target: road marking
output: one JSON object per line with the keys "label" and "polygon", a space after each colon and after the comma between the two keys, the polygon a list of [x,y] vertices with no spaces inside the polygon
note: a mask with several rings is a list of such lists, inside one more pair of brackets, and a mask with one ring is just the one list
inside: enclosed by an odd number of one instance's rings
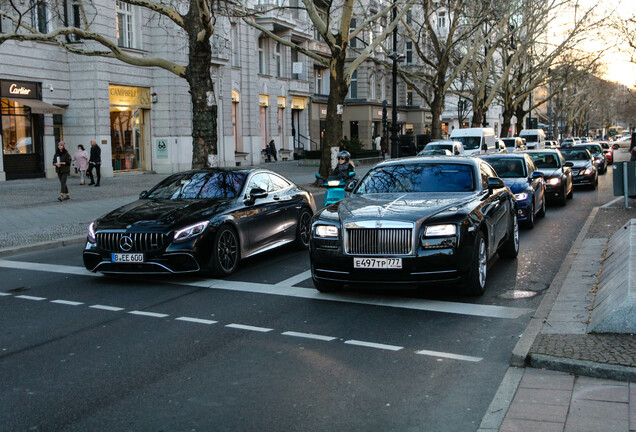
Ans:
{"label": "road marking", "polygon": [[326,341],[331,341],[337,339],[336,337],[327,336],[315,334],[307,333],[296,332],[290,331],[286,331],[288,332],[283,332],[282,335],[304,338],[319,340]]}
{"label": "road marking", "polygon": [[209,320],[196,318],[188,317],[177,317],[179,318],[175,318],[175,320],[203,324],[207,324],[209,325],[218,323],[218,321]]}
{"label": "road marking", "polygon": [[354,340],[348,340],[344,342],[346,344],[358,346],[374,348],[393,351],[398,351],[403,349],[403,347],[369,342]]}
{"label": "road marking", "polygon": [[304,272],[275,284],[277,286],[292,286],[296,284],[304,281],[310,278],[311,278],[311,270],[308,270]]}
{"label": "road marking", "polygon": [[70,301],[66,300],[52,300],[51,303],[61,304],[66,305],[76,306],[84,304],[83,302]]}
{"label": "road marking", "polygon": [[246,330],[260,332],[269,332],[273,330],[274,329],[260,327],[238,324],[229,324],[224,327]]}
{"label": "road marking", "polygon": [[12,294],[11,293],[1,292],[0,291],[0,296],[12,296]]}
{"label": "road marking", "polygon": [[416,354],[429,356],[446,358],[465,361],[474,362],[479,362],[484,359],[480,357],[476,357],[454,354],[450,353],[433,351],[425,350],[416,351]]}
{"label": "road marking", "polygon": [[609,207],[615,203],[625,198],[623,197],[619,197],[601,206],[601,208],[605,208]]}
{"label": "road marking", "polygon": [[18,298],[29,300],[38,301],[46,300],[47,299],[43,297],[39,297],[24,295],[19,295],[15,297]]}
{"label": "road marking", "polygon": [[130,314],[144,316],[159,318],[164,318],[170,316],[167,314],[158,313],[142,311],[135,310],[133,311],[129,311],[128,313]]}
{"label": "road marking", "polygon": [[124,308],[108,306],[104,305],[93,305],[89,306],[91,308],[109,311],[120,311],[124,310]]}
{"label": "road marking", "polygon": [[[516,319],[533,311],[529,308],[523,308],[430,300],[410,298],[406,299],[360,293],[349,293],[325,294],[313,289],[289,286],[213,279],[206,279],[199,281],[177,282],[167,282],[173,284],[231,291],[284,296],[291,297],[379,306],[465,315],[493,318]],[[4,260],[0,260],[0,267],[97,277],[103,276],[88,271],[82,267],[76,267]],[[297,282],[296,277],[288,279]],[[298,278],[303,277],[304,273],[299,274]],[[166,283],[164,279],[161,283]]]}

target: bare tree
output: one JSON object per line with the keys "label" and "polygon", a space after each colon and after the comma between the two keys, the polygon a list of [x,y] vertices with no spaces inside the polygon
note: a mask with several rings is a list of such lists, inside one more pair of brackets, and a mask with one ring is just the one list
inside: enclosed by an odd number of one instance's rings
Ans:
{"label": "bare tree", "polygon": [[[0,34],[0,45],[8,40],[23,41],[43,41],[54,42],[69,52],[78,55],[112,58],[131,65],[160,68],[186,80],[189,84],[192,107],[192,131],[193,145],[192,166],[196,168],[209,165],[209,156],[217,153],[217,107],[210,70],[212,52],[210,39],[214,32],[216,20],[221,7],[221,3],[211,0],[180,0],[172,2],[165,2],[158,0],[121,0],[121,2],[147,9],[160,20],[168,21],[172,27],[166,30],[170,32],[181,32],[187,51],[187,62],[183,65],[172,59],[157,57],[145,57],[125,51],[106,35],[92,30],[92,24],[100,10],[89,0],[75,0],[80,7],[82,18],[83,28],[64,25],[44,34],[30,25],[26,17],[33,12],[30,5],[35,4],[8,0],[0,10],[0,18],[13,24],[11,30]],[[59,11],[63,3],[55,1],[50,3],[55,11]],[[74,41],[81,41],[85,44],[71,43],[70,35]]]}
{"label": "bare tree", "polygon": [[[387,38],[415,0],[399,0],[378,12],[365,17],[357,26],[351,28],[355,10],[364,11],[368,9],[357,0],[341,0],[325,1],[301,0],[310,20],[328,48],[329,56],[321,55],[301,45],[285,39],[258,23],[251,11],[244,7],[244,21],[276,41],[305,55],[329,69],[330,73],[330,91],[327,104],[326,122],[329,126],[326,130],[321,146],[321,158],[319,171],[321,175],[328,176],[331,172],[331,147],[338,145],[342,137],[342,108],[350,86],[352,73],[379,48],[381,43]],[[391,20],[385,29],[360,51],[355,51],[355,59],[348,58],[351,54],[350,41],[358,37],[366,29],[370,29],[371,24],[383,17],[387,16],[391,11],[395,11]]]}

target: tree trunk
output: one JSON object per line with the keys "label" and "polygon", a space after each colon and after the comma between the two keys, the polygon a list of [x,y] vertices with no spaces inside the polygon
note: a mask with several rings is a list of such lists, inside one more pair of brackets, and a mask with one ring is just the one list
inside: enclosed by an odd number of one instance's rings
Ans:
{"label": "tree trunk", "polygon": [[515,110],[516,122],[516,134],[515,134],[517,137],[524,128],[523,121],[527,113],[528,112],[523,109],[523,102],[521,102],[517,107]]}
{"label": "tree trunk", "polygon": [[442,139],[442,122],[441,117],[444,111],[445,96],[444,91],[444,85],[445,75],[438,74],[438,82],[434,89],[434,93],[430,108],[432,117],[431,134],[431,139]]}
{"label": "tree trunk", "polygon": [[502,114],[503,119],[502,121],[502,125],[500,137],[503,138],[508,137],[509,131],[511,128],[511,122],[513,113],[512,113],[511,109],[507,108],[505,108],[503,113]]}
{"label": "tree trunk", "polygon": [[[332,173],[331,161],[331,147],[335,146],[339,146],[342,135],[342,114],[338,114],[338,105],[344,106],[344,100],[348,91],[348,86],[344,78],[345,62],[345,54],[333,55],[330,68],[330,91],[327,104],[326,123],[328,125],[325,132],[325,138],[322,142],[321,153],[321,157],[319,171],[320,175],[326,178]],[[343,49],[342,53],[346,52]]]}
{"label": "tree trunk", "polygon": [[206,30],[200,26],[196,16],[193,18],[194,13],[189,13],[184,19],[192,21],[183,28],[188,29],[189,49],[189,60],[185,76],[189,84],[192,106],[192,143],[193,147],[192,160],[192,168],[200,168],[209,166],[209,155],[217,154],[217,104],[210,72],[211,58],[211,49],[210,38],[199,36]]}

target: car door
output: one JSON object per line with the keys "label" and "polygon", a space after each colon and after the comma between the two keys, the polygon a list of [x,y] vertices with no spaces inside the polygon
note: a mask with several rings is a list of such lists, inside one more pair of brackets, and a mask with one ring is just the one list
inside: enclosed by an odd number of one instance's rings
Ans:
{"label": "car door", "polygon": [[[241,223],[247,230],[247,234],[248,244],[246,250],[248,255],[256,252],[269,246],[280,239],[282,235],[279,228],[283,225],[284,216],[284,212],[279,204],[280,198],[276,193],[273,193],[275,189],[267,172],[257,172],[248,180],[244,198],[246,201],[246,208],[244,214],[241,219]],[[249,194],[255,188],[261,189],[267,192],[267,196],[263,198],[257,198],[251,201]]]}
{"label": "car door", "polygon": [[292,192],[293,184],[284,178],[274,173],[269,173],[270,178],[270,182],[273,188],[271,192],[274,200],[278,203],[279,212],[277,213],[280,218],[280,224],[277,229],[280,235],[279,239],[290,241],[295,239],[296,235],[296,227],[302,203],[299,195]]}
{"label": "car door", "polygon": [[[488,243],[491,250],[491,254],[493,254],[501,241],[507,233],[509,220],[507,215],[510,210],[510,203],[507,197],[507,188],[495,189],[484,201],[482,209],[488,227],[489,235]],[[485,190],[488,188],[488,177],[497,177],[497,175],[491,167],[485,163],[480,163],[480,173]]]}
{"label": "car door", "polygon": [[537,170],[533,162],[529,156],[526,154],[524,158],[529,182],[533,191],[533,200],[535,212],[538,212],[543,202],[544,190],[544,179],[541,177],[534,177],[534,174]]}

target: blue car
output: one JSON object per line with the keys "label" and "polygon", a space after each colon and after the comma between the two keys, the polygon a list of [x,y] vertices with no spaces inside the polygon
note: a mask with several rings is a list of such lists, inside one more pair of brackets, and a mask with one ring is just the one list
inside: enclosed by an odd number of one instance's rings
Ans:
{"label": "blue car", "polygon": [[546,212],[546,185],[543,174],[537,169],[529,155],[525,154],[497,154],[480,156],[494,168],[498,175],[511,190],[515,196],[518,204],[518,219],[520,223],[531,229],[535,226],[535,216],[544,217]]}

